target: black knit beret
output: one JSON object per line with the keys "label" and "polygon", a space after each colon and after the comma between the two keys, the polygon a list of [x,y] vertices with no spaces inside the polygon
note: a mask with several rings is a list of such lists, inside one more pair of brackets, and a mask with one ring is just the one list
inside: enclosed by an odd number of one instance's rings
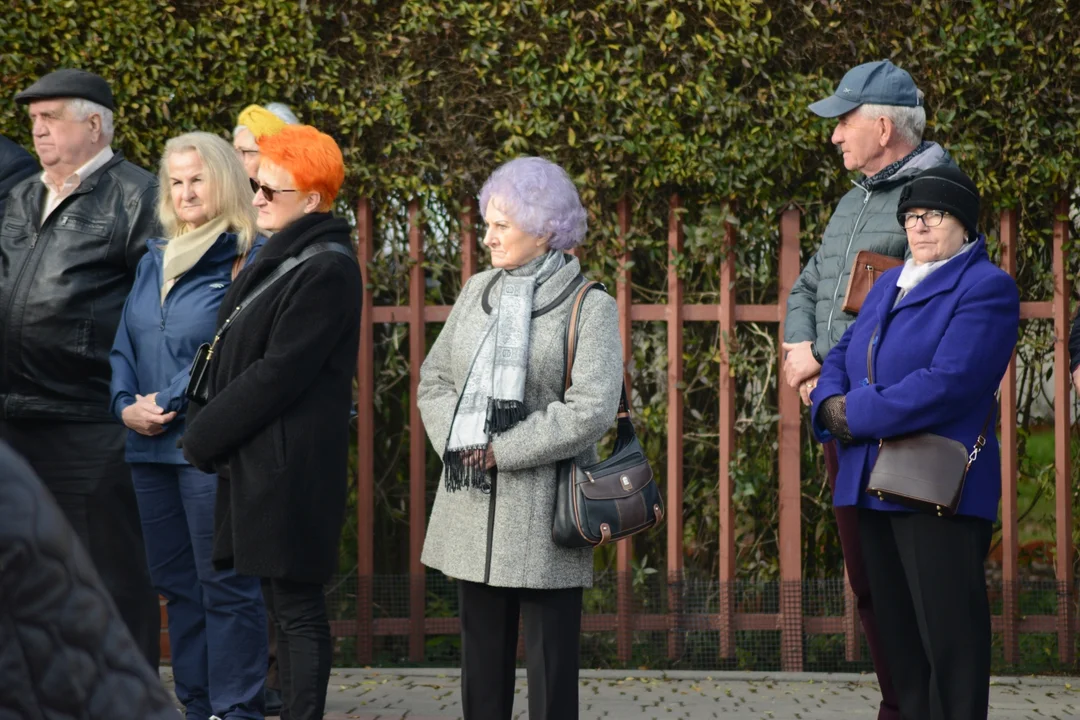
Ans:
{"label": "black knit beret", "polygon": [[912,178],[902,191],[897,210],[897,220],[903,228],[904,222],[903,214],[912,208],[921,208],[945,211],[958,219],[967,231],[970,240],[976,239],[980,202],[978,190],[974,182],[960,169],[952,165],[941,165],[923,171]]}

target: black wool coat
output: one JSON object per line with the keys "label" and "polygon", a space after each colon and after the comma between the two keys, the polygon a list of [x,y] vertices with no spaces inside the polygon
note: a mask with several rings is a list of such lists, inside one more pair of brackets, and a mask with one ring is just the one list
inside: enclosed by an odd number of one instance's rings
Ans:
{"label": "black wool coat", "polygon": [[[348,481],[349,419],[359,339],[362,284],[358,263],[338,252],[323,252],[301,264],[251,303],[222,339],[211,361],[209,399],[205,407],[192,403],[182,444],[186,459],[198,468],[220,473],[215,509],[214,564],[220,569],[233,567],[240,574],[315,583],[326,582],[337,569],[339,539],[344,516]],[[305,216],[271,237],[226,293],[217,319],[219,327],[242,299],[286,258],[317,242],[338,242],[351,248],[349,225],[342,219],[320,213]]]}

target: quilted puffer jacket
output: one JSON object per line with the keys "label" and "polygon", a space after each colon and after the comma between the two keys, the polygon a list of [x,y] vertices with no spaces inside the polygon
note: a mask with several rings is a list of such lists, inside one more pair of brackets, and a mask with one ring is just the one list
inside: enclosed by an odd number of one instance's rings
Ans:
{"label": "quilted puffer jacket", "polygon": [[903,259],[908,251],[906,234],[895,218],[901,191],[911,177],[924,169],[953,162],[947,152],[935,143],[928,143],[928,148],[906,161],[901,168],[884,180],[864,179],[841,198],[825,229],[817,252],[810,258],[789,294],[784,334],[786,342],[813,341],[814,352],[823,359],[856,317],[841,310],[854,258],[859,251],[866,250]]}
{"label": "quilted puffer jacket", "polygon": [[114,720],[118,718],[138,718],[142,720],[178,720],[178,711],[132,639],[88,557],[57,505],[30,468],[6,443],[0,442],[0,657],[0,718],[28,720]]}

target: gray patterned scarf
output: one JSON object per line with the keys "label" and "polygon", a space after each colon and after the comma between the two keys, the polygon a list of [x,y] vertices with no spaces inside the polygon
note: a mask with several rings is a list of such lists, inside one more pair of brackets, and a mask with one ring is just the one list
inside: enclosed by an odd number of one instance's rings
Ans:
{"label": "gray patterned scarf", "polygon": [[444,455],[446,490],[451,491],[471,487],[487,491],[490,485],[484,459],[491,435],[508,430],[527,416],[524,398],[534,291],[566,264],[563,252],[552,250],[519,268],[503,273],[501,291],[480,341],[456,409]]}

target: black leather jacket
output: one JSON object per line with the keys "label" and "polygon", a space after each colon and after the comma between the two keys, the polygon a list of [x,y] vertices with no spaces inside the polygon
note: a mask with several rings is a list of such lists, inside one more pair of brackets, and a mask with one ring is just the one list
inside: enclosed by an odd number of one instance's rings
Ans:
{"label": "black leather jacket", "polygon": [[0,444],[0,580],[0,717],[33,720],[59,719],[110,720],[117,718],[137,718],[141,720],[180,720],[174,705],[157,676],[135,644],[87,554],[46,487],[5,442]]}
{"label": "black leather jacket", "polygon": [[149,236],[160,234],[156,218],[157,178],[116,154],[107,164],[81,183],[42,223],[41,218],[46,188],[39,175],[27,179],[12,190],[0,234],[0,410],[5,418],[47,418],[115,422],[109,410],[109,355],[124,303]]}

